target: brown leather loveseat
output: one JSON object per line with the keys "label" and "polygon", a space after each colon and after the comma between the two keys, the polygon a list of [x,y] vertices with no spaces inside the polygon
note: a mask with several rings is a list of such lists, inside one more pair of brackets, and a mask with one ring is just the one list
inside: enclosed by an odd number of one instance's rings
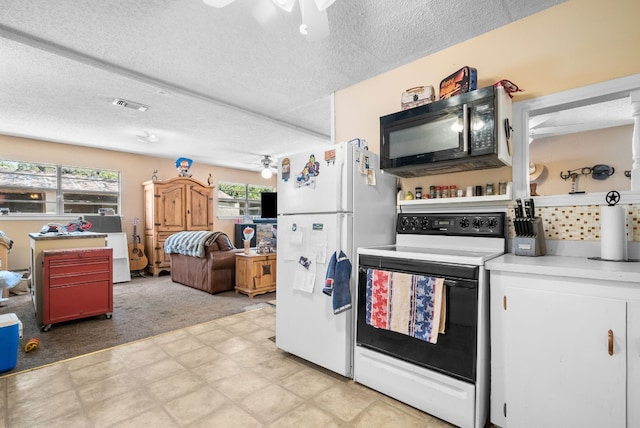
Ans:
{"label": "brown leather loveseat", "polygon": [[200,253],[203,249],[203,257],[188,255],[175,252],[165,244],[165,251],[170,254],[171,266],[171,275],[172,281],[213,294],[233,290],[235,286],[235,255],[243,250],[234,247],[227,235],[221,232],[180,232],[181,236],[187,237],[191,234],[201,233],[197,236],[205,236]]}

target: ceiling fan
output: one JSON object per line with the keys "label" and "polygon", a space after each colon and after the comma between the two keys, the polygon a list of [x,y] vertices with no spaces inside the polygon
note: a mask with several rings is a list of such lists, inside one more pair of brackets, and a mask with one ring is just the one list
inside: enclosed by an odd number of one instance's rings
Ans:
{"label": "ceiling fan", "polygon": [[[329,35],[329,27],[326,9],[333,4],[336,0],[299,0],[300,11],[302,18],[302,22],[299,28],[300,33],[304,35],[310,41],[321,39]],[[274,4],[291,14],[296,0],[271,0]],[[236,0],[203,0],[204,3],[210,6],[218,8],[222,8]],[[261,4],[265,0],[260,0]]]}
{"label": "ceiling fan", "polygon": [[272,177],[273,173],[273,169],[277,169],[277,165],[273,163],[271,158],[269,155],[265,155],[261,161],[262,167],[262,169],[261,174],[263,178],[268,179]]}

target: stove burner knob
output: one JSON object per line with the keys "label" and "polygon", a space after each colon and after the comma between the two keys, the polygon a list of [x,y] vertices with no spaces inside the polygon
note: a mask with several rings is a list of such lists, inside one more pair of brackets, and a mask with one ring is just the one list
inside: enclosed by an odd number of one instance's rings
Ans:
{"label": "stove burner knob", "polygon": [[401,217],[400,222],[401,226],[403,227],[407,227],[409,224],[409,219],[406,217]]}
{"label": "stove burner knob", "polygon": [[421,227],[423,230],[427,230],[429,227],[429,222],[428,218],[422,218],[421,221]]}
{"label": "stove burner knob", "polygon": [[492,217],[487,220],[487,227],[491,229],[495,229],[498,225],[498,221],[496,218]]}
{"label": "stove burner knob", "polygon": [[475,218],[473,221],[473,227],[477,229],[478,229],[483,226],[483,222],[481,218]]}
{"label": "stove burner knob", "polygon": [[460,220],[459,224],[461,228],[465,228],[469,227],[470,223],[470,220],[467,218],[465,217]]}

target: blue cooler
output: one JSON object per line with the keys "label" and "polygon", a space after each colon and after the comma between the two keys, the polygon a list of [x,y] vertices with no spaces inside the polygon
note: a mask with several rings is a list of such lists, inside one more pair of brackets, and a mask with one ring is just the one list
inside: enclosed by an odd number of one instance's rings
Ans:
{"label": "blue cooler", "polygon": [[19,340],[22,336],[22,323],[14,313],[0,315],[0,372],[3,372],[11,370],[16,366],[19,347]]}

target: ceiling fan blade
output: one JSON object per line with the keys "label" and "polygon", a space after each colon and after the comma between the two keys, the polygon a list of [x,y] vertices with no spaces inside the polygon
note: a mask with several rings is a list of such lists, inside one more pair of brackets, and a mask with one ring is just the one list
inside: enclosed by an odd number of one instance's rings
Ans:
{"label": "ceiling fan blade", "polygon": [[319,11],[320,10],[321,11],[325,10],[332,5],[335,1],[336,0],[315,0],[315,3]]}
{"label": "ceiling fan blade", "polygon": [[279,8],[275,4],[274,2],[264,1],[265,0],[255,2],[252,11],[253,16],[262,28],[268,31],[280,29],[281,25],[282,14]]}
{"label": "ceiling fan blade", "polygon": [[215,7],[218,8],[222,8],[226,6],[236,0],[203,0],[203,2],[209,6]]}
{"label": "ceiling fan blade", "polygon": [[[305,34],[307,40],[312,41],[319,40],[329,35],[330,32],[326,10],[320,10],[316,7],[315,0],[300,0],[300,5],[302,20],[301,33]],[[303,30],[303,25],[306,33]]]}
{"label": "ceiling fan blade", "polygon": [[275,4],[284,10],[288,12],[291,12],[293,8],[295,1],[296,0],[272,0]]}

